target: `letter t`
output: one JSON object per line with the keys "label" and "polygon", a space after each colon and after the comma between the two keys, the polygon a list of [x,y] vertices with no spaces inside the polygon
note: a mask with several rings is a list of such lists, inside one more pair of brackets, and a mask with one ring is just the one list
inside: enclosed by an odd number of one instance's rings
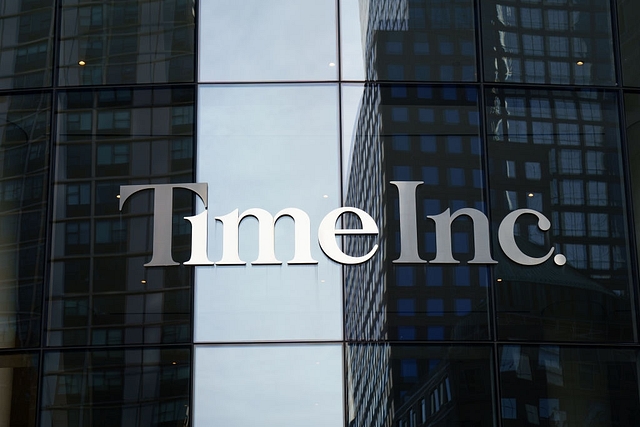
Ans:
{"label": "letter t", "polygon": [[153,239],[152,258],[149,263],[144,264],[145,267],[158,266],[171,266],[180,264],[173,260],[171,252],[172,240],[172,212],[173,190],[177,188],[190,190],[198,195],[203,202],[206,210],[208,203],[208,184],[204,183],[187,183],[183,184],[164,184],[142,185],[124,185],[120,187],[120,199],[119,210],[122,210],[123,205],[130,196],[142,190],[154,190],[154,200]]}

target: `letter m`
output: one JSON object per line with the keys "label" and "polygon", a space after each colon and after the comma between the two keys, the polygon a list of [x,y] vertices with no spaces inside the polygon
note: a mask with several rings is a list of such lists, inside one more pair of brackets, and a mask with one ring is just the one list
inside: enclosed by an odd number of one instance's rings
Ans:
{"label": "letter m", "polygon": [[281,217],[288,216],[294,220],[295,228],[295,251],[294,258],[287,264],[318,264],[312,257],[310,251],[310,219],[304,211],[294,208],[286,208],[278,212],[274,217],[265,210],[257,208],[251,208],[238,215],[238,208],[228,214],[214,219],[223,223],[223,252],[222,259],[214,264],[219,265],[245,265],[246,263],[239,258],[239,224],[245,217],[253,217],[257,219],[259,224],[258,233],[259,242],[257,259],[250,264],[258,265],[276,265],[283,264],[275,257],[275,224]]}

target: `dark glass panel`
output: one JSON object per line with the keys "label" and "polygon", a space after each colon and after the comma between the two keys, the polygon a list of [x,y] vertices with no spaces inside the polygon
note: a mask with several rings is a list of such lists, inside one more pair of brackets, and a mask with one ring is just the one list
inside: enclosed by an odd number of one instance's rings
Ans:
{"label": "dark glass panel", "polygon": [[473,0],[442,1],[438,0],[414,0],[404,3],[388,1],[375,2],[363,8],[358,0],[343,0],[341,6],[342,78],[348,80],[434,81],[477,81],[475,25]]}
{"label": "dark glass panel", "polygon": [[[144,264],[150,260],[153,234],[153,192],[149,191],[133,195],[119,212],[119,186],[128,184],[193,182],[193,88],[149,90],[105,90],[85,92],[70,91],[60,95],[58,120],[57,163],[54,200],[52,290],[50,297],[49,345],[88,345],[185,342],[190,340],[190,324],[192,268],[182,266],[145,269]],[[192,198],[187,190],[176,190],[174,196],[173,256],[176,261],[187,261],[191,244],[189,223],[181,218],[192,214]],[[180,161],[175,161],[175,144],[180,146]]]}
{"label": "dark glass panel", "polygon": [[146,427],[170,427],[186,424],[189,412],[189,406],[191,359],[190,350],[186,348],[156,349],[142,349],[51,352],[46,354],[42,392],[42,403],[43,409],[41,426],[52,426],[79,427],[89,425],[99,427],[117,426]]}
{"label": "dark glass panel", "polygon": [[525,425],[558,426],[609,426],[630,427],[640,424],[640,404],[638,390],[638,354],[636,350],[620,349],[571,348],[550,345],[540,346],[509,345],[500,348],[501,417],[503,427],[519,427]]}
{"label": "dark glass panel", "polygon": [[187,0],[168,1],[162,0],[113,0],[105,1],[83,0],[63,0],[61,12],[62,18],[61,31],[59,84],[64,85],[85,85],[184,82],[194,81],[194,54],[195,34],[194,3]]}
{"label": "dark glass panel", "polygon": [[539,228],[533,215],[523,216],[516,224],[514,232],[521,251],[533,257],[542,257],[552,248],[566,258],[566,264],[552,256],[543,264],[532,266],[519,265],[506,258],[501,251],[495,251],[499,264],[494,268],[498,325],[498,337],[502,339],[528,339],[552,341],[632,341],[634,337],[632,322],[631,275],[628,256],[628,238],[623,202],[623,178],[621,174],[620,132],[618,118],[617,98],[614,93],[587,90],[575,91],[559,91],[495,89],[486,91],[486,105],[491,191],[491,212],[495,230],[506,215],[518,209],[528,208],[543,213],[551,222],[551,229],[546,232]]}
{"label": "dark glass panel", "polygon": [[640,94],[636,93],[625,93],[624,98],[626,121],[627,148],[629,155],[628,162],[630,163],[628,168],[631,176],[631,188],[634,217],[636,221],[635,231],[636,235],[636,245],[640,240],[640,222],[636,222],[640,215]]}
{"label": "dark glass panel", "polygon": [[13,0],[1,2],[0,9],[0,89],[14,88],[45,87],[51,86],[52,55],[54,18],[54,0]]}
{"label": "dark glass panel", "polygon": [[620,50],[622,65],[622,76],[624,85],[636,87],[640,86],[640,49],[637,48],[640,43],[640,27],[638,23],[640,19],[640,3],[634,0],[617,0],[618,6],[618,14]]}
{"label": "dark glass panel", "polygon": [[5,354],[0,356],[0,386],[2,390],[0,401],[0,425],[14,427],[35,427],[38,378],[38,354]]}
{"label": "dark glass panel", "polygon": [[[474,244],[472,221],[466,215],[454,220],[451,230],[453,255],[461,264],[425,264],[436,257],[435,222],[425,217],[470,208],[485,212],[484,185],[479,128],[478,92],[475,88],[463,86],[370,85],[364,88],[356,123],[345,126],[355,129],[351,144],[345,206],[358,207],[371,215],[381,227],[380,236],[375,238],[350,237],[346,239],[347,252],[358,256],[366,254],[377,242],[381,247],[371,260],[362,264],[345,266],[346,318],[346,332],[348,339],[383,340],[473,340],[489,338],[488,317],[488,267],[467,264],[478,251]],[[413,181],[424,182],[407,195],[408,200],[399,203],[399,191],[390,181]],[[404,212],[411,216],[403,219],[405,227],[416,223],[416,232],[401,239],[401,209],[408,210],[411,199],[415,199],[415,212]],[[417,247],[417,253],[422,262],[394,263],[409,247]],[[347,222],[347,227],[360,226],[354,222]]]}
{"label": "dark glass panel", "polygon": [[591,85],[614,85],[616,81],[614,68],[610,0],[549,1],[483,0],[481,4],[484,58],[485,81]]}
{"label": "dark glass panel", "polygon": [[0,310],[2,314],[0,328],[5,330],[0,341],[0,347],[5,348],[38,346],[40,342],[40,323],[42,307],[42,290],[45,260],[45,241],[48,192],[50,125],[49,121],[51,100],[49,95],[29,94],[29,95],[0,96],[0,289]]}
{"label": "dark glass panel", "polygon": [[448,346],[369,344],[355,344],[347,346],[348,386],[350,427],[389,426],[409,427],[426,426],[442,427],[449,426],[465,426],[484,427],[495,426],[493,395],[491,349],[486,346],[467,347],[459,346]]}

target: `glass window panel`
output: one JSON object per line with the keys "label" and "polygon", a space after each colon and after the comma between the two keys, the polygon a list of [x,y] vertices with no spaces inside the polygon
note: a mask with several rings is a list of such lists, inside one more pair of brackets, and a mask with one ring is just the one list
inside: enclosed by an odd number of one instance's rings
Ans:
{"label": "glass window panel", "polygon": [[614,66],[610,4],[609,0],[594,0],[555,3],[542,9],[532,8],[531,2],[523,1],[513,5],[513,0],[483,0],[481,11],[483,25],[484,75],[486,81],[589,85],[616,85]]}
{"label": "glass window panel", "polygon": [[631,426],[640,421],[638,385],[637,351],[626,349],[573,348],[549,345],[543,346],[519,346],[512,345],[500,347],[500,373],[502,426],[509,427],[528,425],[587,425],[591,424]]}
{"label": "glass window panel", "polygon": [[136,0],[127,1],[111,0],[99,2],[88,0],[63,0],[61,11],[61,37],[59,53],[59,85],[85,85],[182,82],[194,82],[194,61],[195,30],[194,5],[192,1]]}
{"label": "glass window panel", "polygon": [[[627,144],[629,155],[629,172],[631,176],[631,190],[634,215],[634,220],[637,222],[640,215],[640,167],[639,161],[640,157],[640,94],[634,93],[625,93],[624,98],[625,103]],[[636,231],[635,237],[637,242],[640,242],[640,227],[635,227]]]}
{"label": "glass window panel", "polygon": [[[478,115],[477,92],[471,87],[441,87],[422,85],[402,85],[407,90],[404,98],[395,96],[394,85],[372,84],[365,86],[359,97],[343,98],[343,111],[358,111],[357,115],[343,115],[344,127],[354,130],[343,139],[343,158],[348,165],[344,172],[344,205],[357,207],[372,215],[395,239],[380,239],[379,244],[386,246],[364,264],[344,266],[347,315],[347,338],[352,339],[409,339],[405,328],[414,327],[416,340],[457,339],[487,339],[489,335],[486,299],[488,295],[482,278],[486,275],[485,267],[430,264],[426,266],[418,264],[401,265],[393,263],[409,243],[400,240],[399,189],[383,181],[383,177],[406,181],[423,181],[409,197],[415,197],[416,210],[416,254],[423,260],[433,260],[436,256],[435,223],[426,217],[440,214],[448,208],[452,214],[462,208],[483,208],[485,175],[479,146],[479,122],[460,119]],[[468,217],[462,216],[453,222],[451,229],[452,254],[465,265],[478,250],[473,243],[473,223]],[[396,271],[399,267],[410,269],[417,285],[410,290],[399,285]],[[360,253],[374,241],[349,237],[345,241],[346,250]],[[434,306],[427,306],[426,300],[441,300],[444,308],[441,315],[434,317]],[[394,111],[401,108],[406,113],[407,121],[394,121]],[[406,150],[394,150],[394,142],[401,136],[406,142]],[[420,120],[423,111],[429,111],[430,121]]]}
{"label": "glass window panel", "polygon": [[[57,352],[46,352],[44,358],[44,369],[41,394],[42,400],[41,426],[117,425],[137,427],[156,425],[185,425],[189,419],[191,363],[191,352],[189,348],[178,347],[174,348],[119,349]],[[113,331],[105,331],[106,336]]]}
{"label": "glass window panel", "polygon": [[338,72],[336,14],[336,2],[332,0],[279,0],[266,2],[262,0],[213,0],[200,3],[200,40],[216,40],[210,43],[199,44],[199,82],[226,81],[337,80]]}
{"label": "glass window panel", "polygon": [[[624,251],[616,252],[620,262],[613,262],[612,246],[629,248],[629,243],[624,234],[616,234],[609,225],[610,218],[626,214],[621,205],[623,183],[617,101],[615,94],[601,91],[551,91],[504,89],[487,90],[487,122],[490,163],[503,164],[509,161],[516,163],[515,169],[529,168],[533,162],[539,170],[531,175],[539,179],[514,180],[501,169],[493,168],[490,183],[501,190],[493,192],[491,212],[495,230],[511,208],[524,205],[541,213],[554,222],[550,231],[541,230],[533,214],[522,216],[515,225],[516,243],[522,252],[532,257],[543,257],[553,247],[556,253],[545,262],[534,266],[521,266],[510,261],[500,253],[496,254],[497,263],[493,270],[498,280],[496,284],[497,331],[499,339],[528,339],[582,341],[628,341],[633,339],[630,292],[630,271]],[[538,144],[540,136],[534,127],[531,133],[503,124],[511,114],[511,101],[518,97],[517,112],[527,124],[537,119],[541,99],[548,100],[549,144]],[[559,254],[566,256],[566,265],[554,257]],[[564,132],[578,131],[569,141]],[[517,410],[519,416],[527,413],[523,406]],[[592,136],[596,128],[600,136],[596,141]]]}
{"label": "glass window panel", "polygon": [[[209,195],[213,208],[209,208],[209,258],[215,262],[222,259],[223,224],[213,218],[238,210],[240,214],[251,207],[263,209],[272,215],[287,207],[301,209],[309,215],[311,230],[303,232],[316,234],[322,218],[333,209],[341,206],[337,85],[319,85],[215,86],[200,88],[198,156],[198,182],[210,182]],[[197,267],[196,272],[198,286],[196,290],[196,341],[230,341],[298,339],[340,339],[342,335],[342,297],[339,265],[323,254],[315,238],[311,238],[311,255],[318,265],[296,266],[286,264],[293,258],[293,222],[288,218],[280,219],[275,229],[275,255],[282,265],[250,265],[258,256],[257,223],[254,218],[243,219],[239,229],[239,258],[248,264],[243,269],[231,266]]]}
{"label": "glass window panel", "polygon": [[46,247],[49,163],[51,97],[44,94],[0,96],[0,284],[0,331],[0,347],[6,348],[39,346]]}
{"label": "glass window panel", "polygon": [[[471,425],[484,427],[495,426],[492,399],[492,370],[491,349],[484,346],[470,347],[452,346],[352,344],[347,346],[347,361],[348,407],[351,425],[390,425],[397,426],[438,425]],[[421,424],[416,423],[416,414],[421,414]],[[372,387],[372,383],[382,385]],[[463,301],[459,306],[464,307]]]}
{"label": "glass window panel", "polygon": [[36,423],[38,391],[38,355],[30,353],[25,354],[8,354],[0,355],[0,384],[2,388],[2,396],[0,400],[3,409],[0,415],[0,425],[13,426],[35,427]]}
{"label": "glass window panel", "polygon": [[49,0],[15,0],[2,3],[0,17],[0,69],[0,88],[5,89],[17,88],[46,87],[51,86],[54,11],[53,2]]}
{"label": "glass window panel", "polygon": [[[175,109],[193,110],[194,94],[193,89],[164,89],[68,91],[60,94],[58,108],[57,163],[54,186],[52,257],[52,288],[49,298],[48,345],[99,345],[189,342],[191,326],[190,318],[192,270],[184,266],[147,268],[143,265],[151,260],[153,245],[154,199],[152,190],[140,192],[130,197],[119,211],[120,185],[151,183],[160,184],[193,182],[192,149],[186,149],[187,143],[193,145],[193,123],[171,121]],[[175,190],[173,200],[173,214],[179,218],[172,226],[172,255],[176,261],[187,261],[192,237],[184,231],[183,217],[192,215],[192,196],[187,190]],[[176,141],[182,146],[180,156],[173,155]],[[79,263],[79,256],[91,257]],[[66,305],[71,299],[73,306]]]}
{"label": "glass window panel", "polygon": [[618,24],[620,47],[620,53],[622,64],[622,70],[623,84],[626,86],[640,87],[640,49],[637,48],[640,41],[640,28],[637,24],[640,17],[640,3],[633,0],[617,0],[618,14]]}
{"label": "glass window panel", "polygon": [[[342,349],[340,345],[290,345],[196,346],[194,384],[195,405],[193,419],[195,425],[202,426],[222,425],[231,426],[265,425],[272,426],[302,426],[319,427],[343,425],[343,366]],[[247,402],[251,402],[251,410],[247,410]]]}
{"label": "glass window panel", "polygon": [[342,80],[464,81],[477,81],[473,0],[460,0],[453,2],[445,2],[438,0],[429,0],[418,2],[371,2],[363,3],[357,0],[340,0]]}

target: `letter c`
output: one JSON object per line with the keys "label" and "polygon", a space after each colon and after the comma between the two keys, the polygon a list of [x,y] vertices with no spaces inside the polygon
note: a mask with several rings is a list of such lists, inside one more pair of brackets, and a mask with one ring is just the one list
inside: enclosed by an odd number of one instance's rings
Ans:
{"label": "letter c", "polygon": [[523,253],[516,244],[515,237],[513,233],[514,227],[517,220],[520,216],[528,214],[535,215],[538,219],[538,228],[543,231],[549,230],[551,226],[550,222],[542,213],[529,209],[519,209],[510,213],[504,218],[499,227],[498,234],[499,243],[503,251],[507,257],[518,264],[531,266],[541,264],[548,260],[554,252],[554,248],[551,248],[547,254],[543,257],[538,258],[529,256]]}

